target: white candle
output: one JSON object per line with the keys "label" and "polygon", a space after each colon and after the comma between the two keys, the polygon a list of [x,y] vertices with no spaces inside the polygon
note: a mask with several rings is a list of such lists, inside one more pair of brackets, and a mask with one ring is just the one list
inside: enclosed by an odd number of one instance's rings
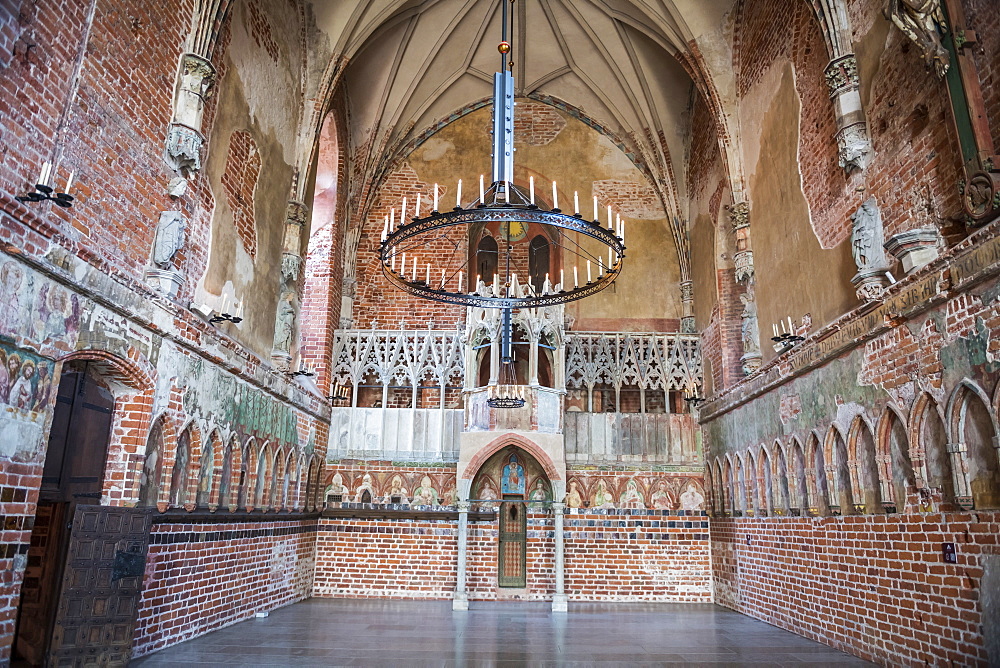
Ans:
{"label": "white candle", "polygon": [[462,207],[462,179],[459,179],[458,181],[456,197],[456,207]]}
{"label": "white candle", "polygon": [[41,166],[39,174],[36,180],[36,184],[42,184],[44,176],[45,176],[46,166],[49,163],[43,163],[43,165]]}
{"label": "white candle", "polygon": [[413,280],[416,281],[418,276],[417,272],[418,270],[418,261],[416,257],[413,258],[412,269],[413,267],[412,274]]}
{"label": "white candle", "polygon": [[574,288],[577,288],[579,286],[578,273],[578,266],[574,265],[573,271],[574,281]]}
{"label": "white candle", "polygon": [[64,191],[65,193],[69,193],[70,191],[74,176],[74,172],[71,171],[69,176],[67,179]]}
{"label": "white candle", "polygon": [[402,200],[400,220],[401,224],[405,224],[406,218],[407,202],[407,198],[403,196]]}
{"label": "white candle", "polygon": [[535,203],[534,181],[534,177],[530,175],[529,180],[530,204],[534,205]]}
{"label": "white candle", "polygon": [[512,287],[516,287],[518,283],[517,280],[517,274],[515,273],[513,274],[512,275]]}
{"label": "white candle", "polygon": [[608,224],[610,230],[613,226],[612,207],[609,205],[607,208]]}
{"label": "white candle", "polygon": [[430,285],[430,279],[431,267],[430,263],[426,263],[426,273],[425,282],[429,287]]}
{"label": "white candle", "polygon": [[433,211],[438,211],[439,201],[439,187],[436,182],[434,185],[434,194],[433,207]]}
{"label": "white candle", "polygon": [[480,192],[479,197],[480,203],[485,204],[484,197],[485,199],[484,180],[484,176],[481,174],[479,178],[479,190]]}
{"label": "white candle", "polygon": [[391,209],[390,210],[390,214],[389,218],[390,222],[390,228],[395,228],[395,217],[394,208],[393,208]]}
{"label": "white candle", "polygon": [[619,235],[620,239],[624,244],[624,228],[625,222],[623,219],[620,226]]}
{"label": "white candle", "polygon": [[237,310],[236,317],[242,320],[244,312],[244,302],[240,301],[238,304]]}
{"label": "white candle", "polygon": [[457,292],[461,293],[462,291],[463,275],[463,271],[460,270],[458,276],[458,287]]}
{"label": "white candle", "polygon": [[445,271],[446,270],[442,269],[441,274],[441,278],[440,285],[441,289],[444,289],[445,283]]}
{"label": "white candle", "polygon": [[510,181],[504,181],[505,203],[510,204]]}
{"label": "white candle", "polygon": [[221,313],[224,315],[228,314],[228,306],[229,300],[228,295],[224,294],[223,295],[221,309]]}
{"label": "white candle", "polygon": [[560,289],[565,290],[565,286],[564,271],[563,269],[560,269]]}
{"label": "white candle", "polygon": [[788,318],[788,329],[790,334],[794,334],[794,330],[792,320],[790,316]]}
{"label": "white candle", "polygon": [[773,335],[776,339],[779,336],[777,326],[776,324],[772,323]]}
{"label": "white candle", "polygon": [[593,220],[598,221],[598,213],[599,209],[598,204],[598,199],[596,195],[593,198],[593,208],[594,212],[593,216]]}
{"label": "white candle", "polygon": [[415,206],[415,217],[420,218],[421,200],[421,193],[418,192],[417,194]]}
{"label": "white candle", "polygon": [[394,273],[396,270],[396,255],[394,252],[391,257],[391,268]]}
{"label": "white candle", "polygon": [[47,185],[52,169],[52,164],[49,162],[45,162],[43,166],[42,174],[40,177],[39,183],[43,185]]}
{"label": "white candle", "polygon": [[404,277],[405,277],[406,261],[406,253],[403,253],[402,256],[401,260],[400,275]]}
{"label": "white candle", "polygon": [[580,212],[578,191],[574,191],[574,213],[577,214]]}
{"label": "white candle", "polygon": [[548,271],[545,276],[545,282],[543,285],[543,290],[546,285],[550,285],[550,281],[549,274]]}
{"label": "white candle", "polygon": [[557,185],[555,181],[553,181],[552,184],[553,206],[553,209],[558,209],[558,200]]}
{"label": "white candle", "polygon": [[600,277],[604,272],[603,256],[599,256],[598,258],[599,266],[599,271],[598,276]]}
{"label": "white candle", "polygon": [[587,282],[590,283],[592,282],[592,275],[591,262],[588,258],[587,263]]}
{"label": "white candle", "polygon": [[493,287],[494,295],[498,295],[498,274],[495,273],[493,279]]}

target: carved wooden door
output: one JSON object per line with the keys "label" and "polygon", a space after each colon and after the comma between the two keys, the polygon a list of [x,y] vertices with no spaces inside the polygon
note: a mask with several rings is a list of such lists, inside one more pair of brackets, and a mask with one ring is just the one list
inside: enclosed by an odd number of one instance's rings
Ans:
{"label": "carved wooden door", "polygon": [[151,523],[151,509],[124,508],[90,505],[76,505],[69,547],[48,658],[49,666],[125,666],[129,661],[140,598]]}
{"label": "carved wooden door", "polygon": [[501,504],[500,515],[499,547],[498,562],[498,583],[499,587],[516,588],[526,588],[526,511],[525,504],[516,502],[505,502]]}

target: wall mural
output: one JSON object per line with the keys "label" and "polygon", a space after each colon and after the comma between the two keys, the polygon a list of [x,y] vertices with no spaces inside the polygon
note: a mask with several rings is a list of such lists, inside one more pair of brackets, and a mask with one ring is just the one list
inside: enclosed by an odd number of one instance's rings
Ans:
{"label": "wall mural", "polygon": [[0,457],[15,457],[27,460],[33,459],[38,453],[44,431],[48,408],[57,388],[53,386],[54,362],[32,353],[0,342]]}
{"label": "wall mural", "polygon": [[23,264],[14,259],[0,263],[0,338],[12,341],[17,337],[32,337],[41,344],[52,343],[61,349],[72,349],[77,339],[81,317],[81,304],[78,296],[59,284],[28,271]]}
{"label": "wall mural", "polygon": [[701,478],[667,474],[636,473],[632,474],[601,474],[595,473],[571,472],[568,479],[566,501],[567,507],[572,508],[683,510],[697,511],[706,509],[703,484]]}

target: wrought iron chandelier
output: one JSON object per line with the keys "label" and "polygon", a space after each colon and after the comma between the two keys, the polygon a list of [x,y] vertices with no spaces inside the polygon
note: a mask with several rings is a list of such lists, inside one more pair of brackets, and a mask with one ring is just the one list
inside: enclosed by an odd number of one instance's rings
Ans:
{"label": "wrought iron chandelier", "polygon": [[[429,212],[422,216],[421,194],[417,195],[410,219],[406,197],[402,200],[397,221],[396,206],[385,219],[380,250],[381,268],[388,281],[399,289],[420,298],[470,307],[502,309],[500,385],[515,384],[511,313],[515,309],[555,306],[593,295],[611,285],[622,270],[625,255],[624,234],[625,221],[607,205],[607,218],[602,224],[597,196],[593,196],[593,219],[587,220],[580,211],[579,194],[574,191],[572,215],[560,209],[557,184],[553,181],[551,208],[536,203],[535,180],[531,176],[527,188],[514,183],[514,88],[512,47],[507,34],[513,35],[513,0],[501,0],[502,12],[501,71],[494,74],[493,112],[492,181],[488,186],[480,175],[478,198],[468,202],[463,199],[462,181],[458,179],[454,207],[442,212],[439,184],[435,183]],[[557,283],[547,271],[543,280],[531,280],[529,271],[520,271],[528,279],[520,283],[513,245],[521,239],[512,230],[526,230],[531,224],[545,230],[547,238],[572,262],[572,283],[567,281],[566,263],[561,261]],[[505,246],[497,249],[497,264],[493,279],[473,272],[468,258],[456,263],[453,256],[464,247],[457,239],[471,240],[474,233],[492,225],[499,230],[498,238]],[[525,405],[523,397],[490,398],[489,405],[495,408],[513,408]],[[437,248],[446,251],[450,244],[452,256],[429,259]],[[582,268],[586,281],[581,283]]]}

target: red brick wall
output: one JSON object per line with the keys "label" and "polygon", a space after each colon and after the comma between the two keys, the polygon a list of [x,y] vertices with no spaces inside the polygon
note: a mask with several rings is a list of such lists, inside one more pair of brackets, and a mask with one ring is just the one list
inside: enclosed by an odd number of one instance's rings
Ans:
{"label": "red brick wall", "polygon": [[254,195],[261,168],[261,158],[252,135],[247,131],[237,130],[231,134],[225,169],[221,180],[233,218],[233,222],[244,248],[251,258],[255,258],[257,249],[257,236],[254,205]]}
{"label": "red brick wall", "polygon": [[138,657],[177,643],[308,597],[311,589],[314,554],[315,521],[288,521],[263,523],[162,524],[154,525],[146,568],[146,574],[134,644],[134,656]]}
{"label": "red brick wall", "polygon": [[[830,518],[712,519],[712,559],[716,602],[778,626],[883,665],[985,665],[979,601],[980,556],[1000,553],[1000,512],[984,512]],[[941,543],[955,542],[958,564],[943,563]]]}
{"label": "red brick wall", "polygon": [[[566,546],[566,592],[573,600],[709,601],[708,518],[699,512],[635,510],[575,510],[565,516]],[[323,518],[320,522],[317,544],[315,596],[391,598],[451,598],[457,582],[457,520],[375,520]],[[527,528],[527,592],[518,595],[527,600],[550,600],[555,592],[553,518],[550,513],[529,512]],[[508,595],[496,586],[498,528],[496,522],[469,522],[467,591],[471,600],[493,600]]]}

